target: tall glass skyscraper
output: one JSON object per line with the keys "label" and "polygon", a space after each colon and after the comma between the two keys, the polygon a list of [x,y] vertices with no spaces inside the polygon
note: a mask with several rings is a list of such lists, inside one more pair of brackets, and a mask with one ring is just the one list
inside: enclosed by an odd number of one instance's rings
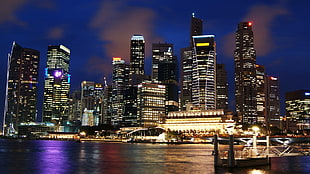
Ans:
{"label": "tall glass skyscraper", "polygon": [[5,136],[10,136],[16,134],[18,130],[18,125],[21,123],[32,122],[36,121],[37,111],[37,93],[38,75],[40,55],[39,51],[27,48],[23,48],[14,41],[11,52],[8,56],[7,81],[6,91],[3,132]]}
{"label": "tall glass skyscraper", "polygon": [[236,48],[234,53],[235,69],[235,87],[236,107],[236,111],[239,118],[244,123],[249,124],[253,124],[257,123],[257,104],[256,97],[257,93],[256,76],[256,52],[254,48],[254,37],[252,29],[253,22],[239,22],[236,34]]}
{"label": "tall glass skyscraper", "polygon": [[129,85],[129,69],[130,71],[129,65],[125,64],[125,61],[118,57],[114,57],[113,60],[113,68],[112,81],[113,79],[112,88],[112,115],[111,122],[113,126],[121,127],[123,125],[121,125],[123,121],[124,109],[125,104],[124,102],[125,96],[125,92]]}
{"label": "tall glass skyscraper", "polygon": [[66,47],[62,45],[56,45],[52,46],[48,46],[47,61],[47,65],[45,69],[44,97],[43,116],[43,122],[52,122],[56,124],[61,124],[61,121],[65,121],[68,120],[69,99],[70,83],[69,65],[70,57],[70,50]]}
{"label": "tall glass skyscraper", "polygon": [[216,109],[216,46],[214,38],[214,35],[201,35],[199,36],[193,36],[194,49],[193,60],[193,76],[192,93],[192,97],[193,101],[192,102],[195,107],[203,110]]}
{"label": "tall glass skyscraper", "polygon": [[153,43],[152,46],[153,59],[152,60],[152,76],[153,76],[152,80],[157,81],[162,84],[166,85],[166,114],[171,111],[176,111],[179,109],[178,98],[178,92],[177,71],[177,65],[176,56],[173,55],[173,44],[165,43]]}
{"label": "tall glass skyscraper", "polygon": [[144,37],[141,35],[134,34],[131,39],[130,54],[130,75],[134,74],[139,75],[144,75],[144,68],[145,50],[145,44]]}
{"label": "tall glass skyscraper", "polygon": [[185,110],[187,105],[191,105],[192,103],[192,96],[193,70],[193,46],[194,48],[193,41],[193,36],[202,35],[203,29],[203,21],[195,16],[194,12],[191,17],[190,36],[190,46],[181,50],[181,72],[180,76],[181,96],[181,110]]}

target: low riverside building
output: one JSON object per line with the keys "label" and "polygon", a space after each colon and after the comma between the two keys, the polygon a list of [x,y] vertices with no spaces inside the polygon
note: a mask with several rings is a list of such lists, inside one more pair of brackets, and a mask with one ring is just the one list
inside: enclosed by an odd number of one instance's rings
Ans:
{"label": "low riverside building", "polygon": [[211,135],[217,132],[221,134],[229,133],[227,131],[235,126],[235,122],[232,118],[233,116],[231,112],[226,112],[222,109],[217,109],[213,110],[195,110],[183,111],[169,112],[164,124],[159,125],[164,128],[168,131],[175,131],[184,133],[192,136],[195,135]]}

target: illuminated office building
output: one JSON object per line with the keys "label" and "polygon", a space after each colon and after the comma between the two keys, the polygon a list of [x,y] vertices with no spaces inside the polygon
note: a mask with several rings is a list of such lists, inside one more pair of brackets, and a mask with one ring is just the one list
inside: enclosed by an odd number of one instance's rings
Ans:
{"label": "illuminated office building", "polygon": [[99,125],[99,121],[102,116],[103,95],[103,85],[99,83],[97,83],[90,81],[83,81],[81,84],[81,109],[83,117],[82,121],[87,119],[83,116],[87,117],[91,116],[93,118],[89,119],[87,118],[88,121],[86,121],[81,125],[86,126],[97,126]]}
{"label": "illuminated office building", "polygon": [[165,43],[153,43],[152,46],[152,79],[158,81],[159,79],[159,64],[161,63],[172,62],[174,57],[173,54],[173,44]]}
{"label": "illuminated office building", "polygon": [[137,93],[138,97],[138,101],[137,105],[138,115],[137,122],[138,120],[138,126],[143,127],[151,127],[156,126],[163,123],[165,115],[165,94],[166,92],[165,85],[158,84],[154,83],[142,82],[144,83],[139,84]]}
{"label": "illuminated office building", "polygon": [[257,122],[259,123],[263,123],[261,124],[266,125],[266,103],[267,95],[266,97],[267,88],[266,88],[267,86],[265,76],[266,78],[265,70],[265,66],[261,65],[256,65],[256,75],[257,83],[256,81],[257,87],[257,93],[256,97],[257,107]]}
{"label": "illuminated office building", "polygon": [[123,120],[124,108],[125,91],[129,86],[129,74],[130,68],[129,70],[130,65],[125,64],[125,61],[118,57],[114,57],[113,60],[113,68],[112,81],[113,79],[112,88],[112,113],[111,124],[114,126],[121,126]]}
{"label": "illuminated office building", "polygon": [[252,29],[253,22],[239,22],[236,34],[236,48],[234,53],[235,71],[235,87],[236,107],[236,111],[238,116],[242,123],[250,124],[254,124],[258,122],[257,115],[257,103],[256,98],[257,92],[257,88],[256,81],[257,83],[256,74],[256,52],[254,48],[254,37]]}
{"label": "illuminated office building", "polygon": [[203,22],[201,19],[197,18],[193,14],[191,18],[190,35],[190,46],[186,48],[181,49],[181,66],[180,77],[181,97],[181,109],[185,111],[187,106],[192,104],[192,89],[193,77],[192,78],[193,71],[192,73],[193,67],[193,40],[192,36],[201,35],[202,35],[203,27]]}
{"label": "illuminated office building", "polygon": [[297,91],[288,92],[285,94],[286,102],[286,113],[287,121],[296,123],[295,124],[295,129],[293,126],[288,129],[295,130],[293,129],[304,130],[309,130],[310,128],[310,90],[299,90]]}
{"label": "illuminated office building", "polygon": [[176,111],[179,109],[178,98],[178,92],[177,71],[177,65],[176,56],[173,55],[173,44],[163,43],[152,44],[153,59],[152,64],[152,79],[153,81],[157,81],[162,84],[166,86],[166,103],[165,101],[166,109],[166,114],[171,111]]}
{"label": "illuminated office building", "polygon": [[280,100],[279,83],[279,79],[278,77],[270,76],[266,75],[266,86],[267,90],[266,97],[266,122],[267,128],[273,127],[277,127],[281,129],[283,128],[281,124],[280,117]]}
{"label": "illuminated office building", "polygon": [[225,64],[216,64],[216,109],[224,109],[226,112],[228,109],[228,87],[227,76],[227,72],[225,69]]}
{"label": "illuminated office building", "polygon": [[131,39],[130,54],[130,75],[134,74],[139,75],[144,75],[144,68],[145,50],[145,44],[144,37],[141,35],[134,34]]}
{"label": "illuminated office building", "polygon": [[201,110],[207,110],[216,108],[216,46],[214,38],[214,35],[202,35],[198,36],[193,36],[194,49],[193,60],[193,73],[192,96],[192,102],[195,107]]}
{"label": "illuminated office building", "polygon": [[73,91],[70,95],[69,100],[69,115],[68,119],[71,121],[74,121],[81,120],[82,116],[81,107],[81,90],[75,90],[77,91]]}
{"label": "illuminated office building", "polygon": [[36,122],[37,109],[36,111],[37,103],[37,93],[38,75],[40,55],[39,51],[27,48],[23,48],[14,41],[11,52],[8,56],[7,79],[5,104],[3,133],[8,136],[16,134],[18,130],[18,125],[22,123],[32,122]]}
{"label": "illuminated office building", "polygon": [[103,115],[101,121],[102,124],[108,125],[112,125],[112,122],[111,124],[113,110],[112,105],[112,85],[107,85],[104,87],[104,91],[103,108]]}
{"label": "illuminated office building", "polygon": [[47,61],[47,65],[45,69],[45,75],[44,94],[43,117],[43,122],[52,122],[56,124],[61,124],[62,121],[68,120],[69,99],[70,83],[69,65],[70,57],[70,50],[66,47],[62,45],[55,45],[53,46],[48,46]]}

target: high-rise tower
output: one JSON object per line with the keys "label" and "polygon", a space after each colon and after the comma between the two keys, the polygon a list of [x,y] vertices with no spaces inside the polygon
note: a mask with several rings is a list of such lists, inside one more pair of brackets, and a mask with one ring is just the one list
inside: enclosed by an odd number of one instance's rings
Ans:
{"label": "high-rise tower", "polygon": [[257,104],[256,97],[257,93],[256,76],[256,52],[254,48],[254,37],[252,29],[253,22],[239,22],[236,34],[236,48],[234,53],[235,69],[235,87],[236,107],[236,111],[238,116],[242,121],[242,123],[253,124],[257,123]]}
{"label": "high-rise tower", "polygon": [[166,110],[166,114],[171,111],[176,111],[179,109],[178,98],[178,93],[177,70],[177,65],[176,56],[173,55],[173,44],[163,43],[154,43],[153,45],[152,43],[153,60],[152,65],[153,69],[152,73],[153,77],[152,79],[156,81],[159,81],[159,83],[166,85],[166,100],[165,104]]}
{"label": "high-rise tower", "polygon": [[27,48],[23,48],[19,45],[17,43],[13,42],[12,50],[8,57],[7,81],[6,92],[5,105],[3,134],[9,136],[14,134],[18,132],[17,127],[20,123],[31,122],[36,121],[37,109],[36,111],[37,101],[37,94],[38,74],[40,55],[39,51]]}
{"label": "high-rise tower", "polygon": [[192,90],[193,76],[192,78],[193,72],[192,73],[193,67],[193,40],[192,36],[202,35],[203,27],[203,21],[200,19],[195,17],[195,14],[193,13],[191,18],[190,35],[190,46],[181,50],[181,73],[180,77],[181,95],[181,110],[185,110],[186,106],[192,104]]}
{"label": "high-rise tower", "polygon": [[144,68],[145,50],[145,44],[144,37],[141,35],[140,35],[134,34],[131,39],[130,56],[130,74],[143,75],[144,75]]}
{"label": "high-rise tower", "polygon": [[214,38],[214,35],[202,35],[198,36],[193,36],[194,49],[193,54],[193,73],[192,96],[192,102],[194,106],[202,110],[215,109],[216,107],[216,46]]}
{"label": "high-rise tower", "polygon": [[62,45],[56,45],[52,46],[48,46],[47,61],[47,65],[45,69],[44,97],[43,116],[43,122],[52,122],[56,124],[60,124],[64,120],[68,120],[69,97],[70,85],[69,63],[70,59],[70,50],[66,47]]}
{"label": "high-rise tower", "polygon": [[125,61],[118,57],[114,57],[113,60],[113,72],[112,77],[113,81],[112,86],[112,113],[111,124],[114,126],[121,126],[122,122],[123,122],[124,108],[125,103],[124,102],[125,96],[125,92],[129,85],[129,65],[125,64]]}
{"label": "high-rise tower", "polygon": [[225,69],[225,64],[216,64],[216,99],[216,103],[217,109],[221,109],[228,110],[228,87],[227,76],[227,72]]}

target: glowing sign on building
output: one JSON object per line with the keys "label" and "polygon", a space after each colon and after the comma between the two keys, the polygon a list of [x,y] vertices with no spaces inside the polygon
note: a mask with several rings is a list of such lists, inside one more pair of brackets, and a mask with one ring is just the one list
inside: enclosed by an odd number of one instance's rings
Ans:
{"label": "glowing sign on building", "polygon": [[54,73],[54,77],[59,78],[62,76],[62,71],[58,70],[55,70]]}
{"label": "glowing sign on building", "polygon": [[211,44],[209,43],[197,43],[196,45],[197,47],[202,46],[209,46]]}
{"label": "glowing sign on building", "polygon": [[253,24],[254,23],[250,22],[249,21],[248,26],[252,26]]}
{"label": "glowing sign on building", "polygon": [[310,96],[310,92],[305,92],[305,96]]}

